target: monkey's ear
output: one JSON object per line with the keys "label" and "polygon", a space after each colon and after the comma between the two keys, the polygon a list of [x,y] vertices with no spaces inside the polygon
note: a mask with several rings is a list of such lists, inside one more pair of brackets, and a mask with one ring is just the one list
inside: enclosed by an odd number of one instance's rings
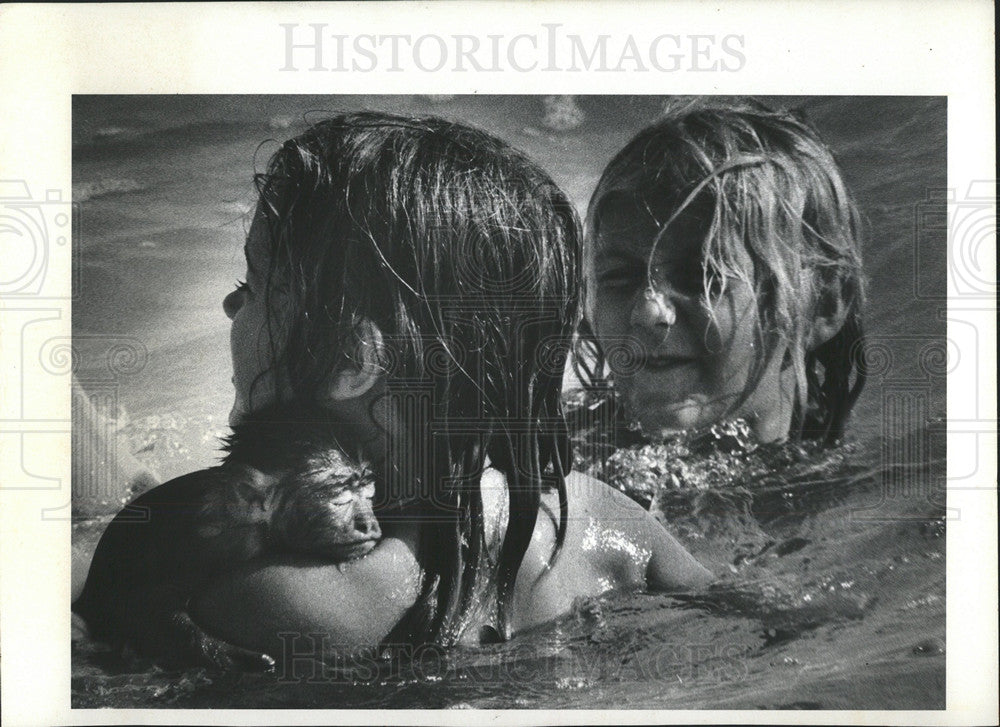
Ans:
{"label": "monkey's ear", "polygon": [[360,397],[369,391],[378,381],[384,372],[379,363],[379,353],[384,345],[380,329],[369,318],[363,318],[357,326],[359,344],[352,363],[344,367],[332,376],[327,388],[327,396],[332,401],[343,401]]}
{"label": "monkey's ear", "polygon": [[836,285],[832,289],[828,289],[822,296],[816,307],[808,330],[809,334],[806,342],[807,350],[814,350],[831,339],[843,328],[848,312],[848,306],[845,300],[845,295],[841,285]]}

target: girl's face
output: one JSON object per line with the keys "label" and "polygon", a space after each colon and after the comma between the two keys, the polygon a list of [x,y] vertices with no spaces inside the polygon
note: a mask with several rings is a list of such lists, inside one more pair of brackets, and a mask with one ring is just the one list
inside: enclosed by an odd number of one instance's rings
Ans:
{"label": "girl's face", "polygon": [[244,248],[247,265],[246,280],[224,298],[223,307],[228,317],[232,320],[231,345],[235,399],[229,418],[230,425],[238,424],[250,412],[291,397],[286,383],[279,385],[273,359],[273,350],[282,350],[286,333],[283,326],[287,303],[279,287],[272,285],[268,296],[264,296],[270,262],[269,242],[266,222],[259,210],[255,215]]}
{"label": "girl's face", "polygon": [[[279,376],[274,353],[284,351],[288,338],[288,329],[292,306],[279,275],[270,276],[270,242],[266,220],[258,209],[248,234],[244,250],[247,264],[246,280],[224,298],[223,307],[231,321],[231,349],[235,398],[229,417],[230,426],[238,424],[254,411],[293,399],[293,391],[286,375]],[[386,450],[384,439],[389,428],[391,405],[385,394],[384,376],[358,385],[361,374],[342,372],[331,378],[329,391],[317,392],[317,404],[341,421],[350,422],[358,442],[370,449],[369,456],[376,463]]]}
{"label": "girl's face", "polygon": [[[634,207],[608,210],[600,220],[601,231],[592,249],[591,289],[595,291],[590,315],[598,340],[606,352],[624,348],[633,360],[613,368],[615,383],[630,416],[650,435],[708,425],[727,417],[746,416],[762,442],[785,438],[790,427],[794,390],[793,369],[781,370],[786,348],[780,346],[765,363],[762,378],[744,402],[746,387],[760,354],[752,282],[729,278],[724,292],[707,301],[704,291],[702,242],[704,226],[683,225],[680,219],[658,242],[650,271],[650,255],[659,227],[649,214]],[[747,252],[739,245],[740,268],[753,270]]]}

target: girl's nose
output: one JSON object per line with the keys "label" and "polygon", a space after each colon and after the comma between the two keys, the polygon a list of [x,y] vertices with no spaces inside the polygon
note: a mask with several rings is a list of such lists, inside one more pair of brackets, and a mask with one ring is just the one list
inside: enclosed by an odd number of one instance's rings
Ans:
{"label": "girl's nose", "polygon": [[633,307],[630,320],[632,326],[654,329],[658,327],[669,327],[675,325],[677,318],[677,313],[674,304],[666,294],[650,287],[648,287],[638,295]]}
{"label": "girl's nose", "polygon": [[223,302],[223,308],[225,313],[230,320],[233,320],[243,304],[243,291],[237,288],[224,297]]}

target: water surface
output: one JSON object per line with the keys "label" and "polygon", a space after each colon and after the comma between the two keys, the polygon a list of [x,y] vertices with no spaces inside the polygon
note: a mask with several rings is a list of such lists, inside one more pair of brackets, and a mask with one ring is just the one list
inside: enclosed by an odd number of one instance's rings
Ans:
{"label": "water surface", "polygon": [[[218,677],[198,668],[174,672],[110,654],[85,638],[73,641],[73,706],[197,707],[568,708],[791,708],[814,709],[944,708],[945,665],[944,358],[944,335],[945,233],[916,229],[920,214],[945,212],[932,193],[945,187],[945,100],[878,97],[795,97],[770,101],[803,107],[834,151],[869,223],[865,265],[872,285],[866,327],[881,355],[870,360],[870,383],[859,401],[844,448],[776,460],[763,473],[733,461],[711,487],[682,489],[654,502],[667,524],[720,578],[718,585],[696,594],[618,596],[590,603],[562,622],[498,646],[417,654],[410,660],[365,663],[300,680],[254,675]],[[446,115],[486,128],[514,144],[546,167],[582,210],[605,162],[665,103],[662,97],[581,97],[576,127],[553,129],[539,97],[76,97],[73,110],[73,198],[81,204],[81,282],[72,311],[82,386],[106,385],[106,351],[114,341],[142,349],[144,366],[119,375],[112,390],[122,446],[165,479],[214,463],[231,401],[227,322],[220,301],[243,271],[242,242],[253,194],[252,177],[276,145],[325,112],[361,108]],[[85,550],[102,520],[77,523],[75,545]]]}

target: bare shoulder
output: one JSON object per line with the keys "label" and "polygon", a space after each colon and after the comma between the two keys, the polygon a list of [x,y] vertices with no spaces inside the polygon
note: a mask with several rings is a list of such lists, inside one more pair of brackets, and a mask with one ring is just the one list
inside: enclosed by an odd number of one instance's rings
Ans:
{"label": "bare shoulder", "polygon": [[633,520],[638,519],[643,520],[650,517],[646,510],[624,493],[596,478],[575,471],[566,476],[566,484],[571,516],[585,515],[608,520],[626,519]]}
{"label": "bare shoulder", "polygon": [[[624,537],[631,545],[640,547],[650,553],[645,573],[646,587],[652,590],[670,590],[702,586],[712,581],[714,577],[649,512],[622,492],[596,479],[580,473],[572,473],[567,479],[571,512],[586,516],[591,522],[599,522],[603,528],[621,541]],[[629,558],[622,557],[630,552],[625,548],[619,555],[618,564],[630,564]],[[605,567],[610,568],[611,564],[606,563]]]}
{"label": "bare shoulder", "polygon": [[217,579],[192,602],[192,614],[197,622],[210,633],[233,643],[272,654],[281,654],[287,645],[282,635],[291,632],[324,635],[324,651],[328,648],[332,653],[342,648],[373,646],[385,637],[415,601],[419,593],[421,572],[415,557],[415,539],[409,527],[404,532],[388,535],[367,555],[357,560],[338,564],[300,558],[262,559]]}

